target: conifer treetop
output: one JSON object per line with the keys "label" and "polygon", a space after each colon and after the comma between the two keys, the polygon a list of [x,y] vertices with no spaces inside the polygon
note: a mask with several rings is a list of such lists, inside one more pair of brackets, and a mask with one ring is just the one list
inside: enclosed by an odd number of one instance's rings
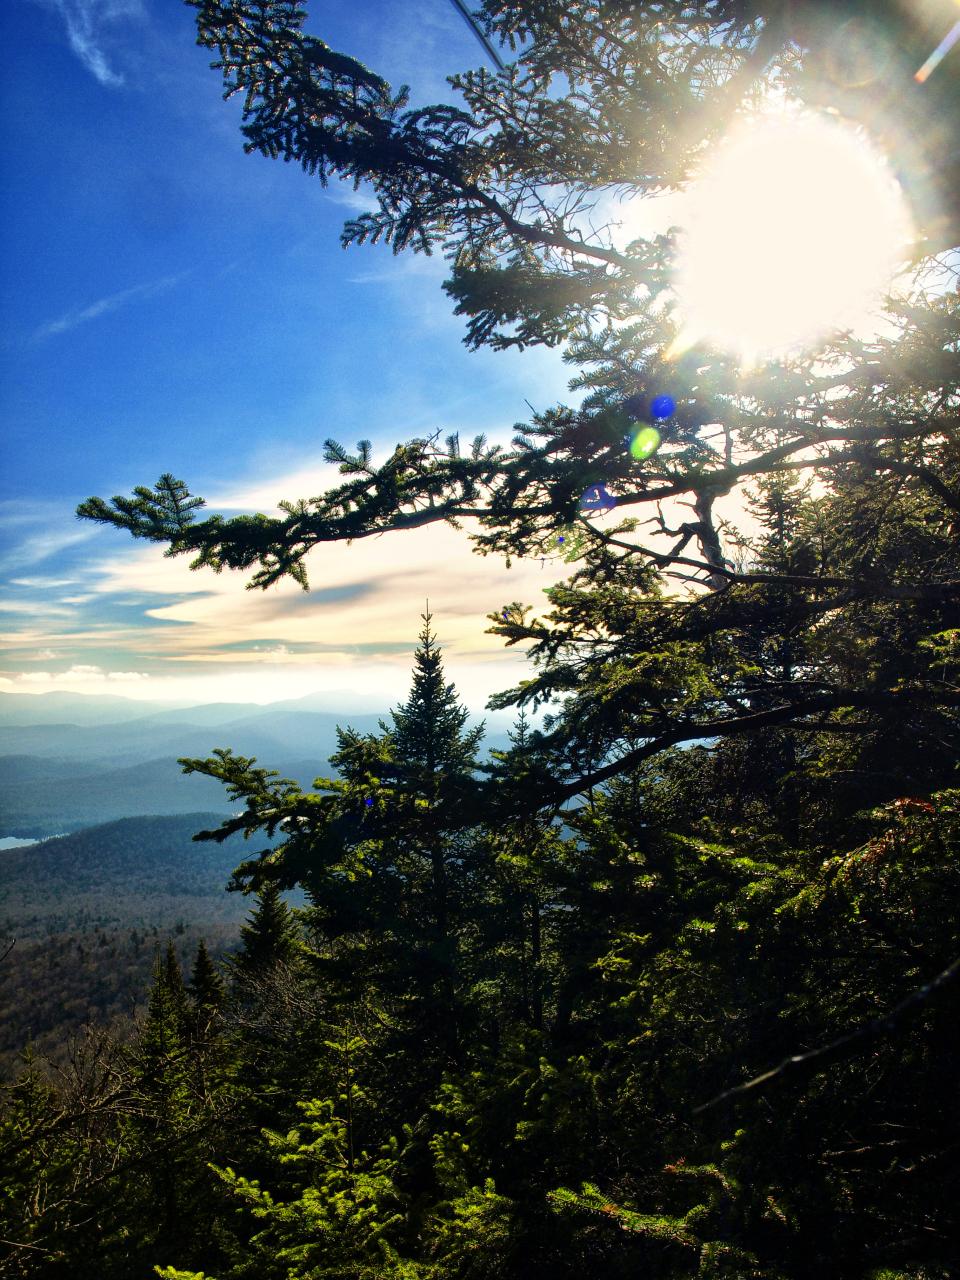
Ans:
{"label": "conifer treetop", "polygon": [[402,766],[420,768],[429,776],[444,772],[469,770],[474,765],[476,750],[484,735],[483,723],[464,735],[463,730],[470,712],[458,703],[454,683],[444,683],[442,655],[431,627],[432,616],[428,601],[416,653],[412,688],[406,702],[391,712],[394,727],[390,731],[381,720],[381,728],[390,733],[393,752]]}
{"label": "conifer treetop", "polygon": [[296,956],[300,942],[299,928],[296,919],[282,897],[280,888],[274,881],[265,881],[257,890],[257,904],[245,924],[241,928],[241,950],[229,960],[233,972],[241,977],[261,974],[275,965],[288,963]]}

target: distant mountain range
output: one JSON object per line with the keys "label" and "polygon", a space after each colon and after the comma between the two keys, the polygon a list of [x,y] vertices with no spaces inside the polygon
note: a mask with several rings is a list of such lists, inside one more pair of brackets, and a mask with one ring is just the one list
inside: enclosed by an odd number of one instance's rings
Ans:
{"label": "distant mountain range", "polygon": [[[223,815],[232,807],[221,784],[209,778],[181,773],[178,757],[208,758],[217,747],[226,747],[309,788],[316,776],[333,776],[328,757],[337,750],[336,728],[350,726],[363,733],[376,732],[381,718],[390,723],[388,711],[374,708],[373,700],[357,695],[358,706],[352,711],[332,710],[328,694],[264,705],[236,703],[166,706],[114,696],[53,693],[38,695],[0,694],[0,836],[40,839],[119,819],[144,815],[175,815],[203,809]],[[484,748],[507,746],[507,719],[489,716]]]}
{"label": "distant mountain range", "polygon": [[[150,719],[162,722],[187,718],[192,723],[208,726],[288,710],[331,712],[342,717],[345,701],[359,712],[382,714],[382,698],[349,691],[338,695],[315,693],[300,698],[266,704],[221,702],[201,704],[185,702],[161,703],[115,695],[81,694],[53,691],[41,694],[0,693],[0,724],[13,725],[68,724],[81,725],[114,724],[126,721]],[[189,710],[188,718],[181,714]]]}

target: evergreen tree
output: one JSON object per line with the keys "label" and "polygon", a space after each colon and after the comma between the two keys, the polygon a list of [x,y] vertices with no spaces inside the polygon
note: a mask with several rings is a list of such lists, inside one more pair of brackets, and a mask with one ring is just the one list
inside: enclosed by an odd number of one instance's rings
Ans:
{"label": "evergreen tree", "polygon": [[174,1013],[180,1035],[186,1035],[190,1022],[187,995],[180,963],[173,942],[168,939],[163,965],[163,975],[166,997]]}
{"label": "evergreen tree", "polygon": [[197,1014],[201,1017],[208,1017],[218,1010],[223,1002],[224,992],[224,985],[218,969],[209,956],[204,939],[200,939],[198,945],[189,986],[190,996]]}
{"label": "evergreen tree", "polygon": [[168,944],[166,955],[162,960],[158,948],[154,968],[154,980],[149,996],[146,1017],[134,1049],[135,1081],[144,1098],[145,1110],[139,1127],[141,1140],[149,1145],[152,1157],[149,1175],[157,1217],[157,1239],[166,1249],[176,1244],[182,1201],[180,1137],[189,1112],[189,1067],[185,1037],[183,982],[172,944]]}
{"label": "evergreen tree", "polygon": [[432,616],[428,609],[422,616],[424,624],[414,657],[415,665],[412,688],[406,703],[390,712],[394,728],[389,732],[381,721],[381,728],[391,734],[393,751],[400,767],[407,770],[410,781],[418,783],[421,789],[436,795],[443,777],[467,774],[474,768],[476,751],[484,735],[483,724],[463,734],[470,712],[458,704],[454,684],[444,684],[442,656],[430,627]]}
{"label": "evergreen tree", "polygon": [[485,733],[483,724],[463,733],[470,712],[458,704],[454,684],[445,684],[441,654],[430,628],[431,615],[427,606],[416,652],[412,690],[405,704],[391,712],[393,730],[387,730],[395,769],[396,785],[406,801],[421,805],[416,825],[430,864],[429,898],[433,929],[432,963],[436,966],[449,1052],[455,1057],[461,1054],[458,999],[457,918],[463,914],[466,883],[450,884],[451,864],[455,859],[461,879],[468,873],[461,855],[466,852],[465,841],[453,838],[448,819],[470,786],[476,763],[476,750]]}
{"label": "evergreen tree", "polygon": [[202,938],[198,944],[189,986],[190,1005],[187,1023],[194,1069],[195,1093],[208,1106],[212,1094],[222,1084],[227,1055],[222,1033],[221,1016],[225,994],[223,981],[206,948]]}
{"label": "evergreen tree", "polygon": [[241,929],[242,948],[230,961],[231,968],[239,980],[264,975],[275,965],[291,965],[299,951],[300,932],[296,918],[283,899],[279,887],[274,883],[266,881],[257,894],[257,905]]}

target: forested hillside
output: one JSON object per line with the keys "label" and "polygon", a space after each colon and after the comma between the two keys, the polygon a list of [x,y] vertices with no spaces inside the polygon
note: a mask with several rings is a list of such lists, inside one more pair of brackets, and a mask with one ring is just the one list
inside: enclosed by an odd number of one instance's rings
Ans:
{"label": "forested hillside", "polygon": [[[260,516],[212,514],[172,471],[124,496],[82,502],[80,516],[189,558],[197,573],[240,571],[262,590],[289,579],[307,591],[313,550],[443,522],[470,527],[477,552],[506,558],[562,556],[571,568],[542,609],[506,600],[486,616],[487,632],[527,652],[531,676],[489,700],[516,716],[507,747],[490,751],[446,674],[428,608],[407,697],[376,727],[339,729],[330,773],[305,789],[228,746],[180,761],[187,776],[221,784],[230,810],[202,847],[248,835],[232,880],[254,896],[231,963],[160,948],[140,1023],[122,1037],[86,1032],[56,1069],[33,1061],[3,1091],[0,1152],[0,1275],[28,1280],[680,1280],[954,1280],[960,1271],[960,410],[960,100],[934,4],[625,3],[483,0],[475,31],[495,71],[451,77],[452,103],[417,109],[372,70],[303,31],[307,16],[290,0],[193,0],[199,41],[242,108],[246,150],[370,192],[372,209],[346,223],[343,242],[445,254],[446,286],[473,349],[562,345],[583,403],[536,411],[509,448],[438,431],[375,460],[372,442],[324,444],[344,482]],[[834,251],[844,165],[781,171],[779,217],[812,192],[807,219],[831,233],[815,253],[767,214],[770,172],[752,172],[699,269],[730,268],[713,298],[716,326],[690,330],[679,294],[681,241],[670,229],[616,242],[607,219],[614,202],[683,191],[732,127],[753,114],[774,118],[777,149],[809,112],[817,141],[851,121],[847,158],[881,150],[879,192],[903,180],[916,224],[884,275],[883,320],[864,333],[835,321],[768,351],[755,314],[789,326],[801,301],[819,305],[858,239]],[[525,708],[551,712],[532,729]]]}
{"label": "forested hillside", "polygon": [[[201,812],[182,816],[131,818],[90,828],[66,837],[0,853],[0,955],[16,940],[0,968],[0,1075],[6,1077],[17,1070],[20,1052],[29,1043],[62,1062],[68,1038],[88,1020],[103,1025],[122,1015],[129,1017],[145,1003],[154,947],[172,937],[184,963],[202,937],[215,956],[235,946],[250,900],[224,891],[234,866],[245,851],[242,839],[233,838],[220,845],[193,843],[192,835],[221,822],[221,813]],[[285,895],[290,902],[302,903],[302,892]]]}
{"label": "forested hillside", "polygon": [[[193,834],[221,823],[222,813],[212,812],[122,819],[4,853],[0,857],[0,928],[28,942],[55,932],[83,929],[170,926],[178,919],[192,922],[200,918],[236,921],[243,913],[242,899],[223,892],[234,866],[249,847],[236,837],[219,846],[193,842]],[[254,847],[269,847],[266,839]]]}

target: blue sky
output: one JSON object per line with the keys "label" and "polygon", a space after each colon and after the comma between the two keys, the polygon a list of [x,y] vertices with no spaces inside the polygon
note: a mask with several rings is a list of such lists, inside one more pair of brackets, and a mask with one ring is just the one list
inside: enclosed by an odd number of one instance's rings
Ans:
{"label": "blue sky", "polygon": [[[440,288],[445,262],[366,247],[343,251],[337,242],[342,221],[365,203],[345,184],[324,190],[294,166],[243,154],[237,102],[224,103],[209,51],[195,46],[193,10],[169,0],[7,0],[0,15],[0,41],[13,51],[1,83],[3,140],[0,378],[0,569],[2,576],[0,690],[128,693],[139,698],[268,700],[321,690],[405,693],[424,599],[428,595],[450,675],[473,706],[529,673],[520,652],[485,634],[487,612],[514,598],[543,606],[542,588],[560,576],[557,566],[513,565],[473,555],[465,536],[442,527],[318,551],[310,560],[311,595],[287,585],[266,594],[245,592],[241,576],[190,573],[185,560],[165,560],[160,549],[74,519],[77,501],[131,491],[169,469],[219,510],[261,509],[320,492],[338,477],[322,459],[323,439],[370,437],[380,457],[402,439],[439,429],[507,441],[528,410],[566,399],[568,374],[557,352],[471,353],[462,345],[463,327]],[[422,102],[448,99],[444,76],[480,62],[482,51],[448,0],[331,2],[313,5],[308,30],[362,60]]]}

